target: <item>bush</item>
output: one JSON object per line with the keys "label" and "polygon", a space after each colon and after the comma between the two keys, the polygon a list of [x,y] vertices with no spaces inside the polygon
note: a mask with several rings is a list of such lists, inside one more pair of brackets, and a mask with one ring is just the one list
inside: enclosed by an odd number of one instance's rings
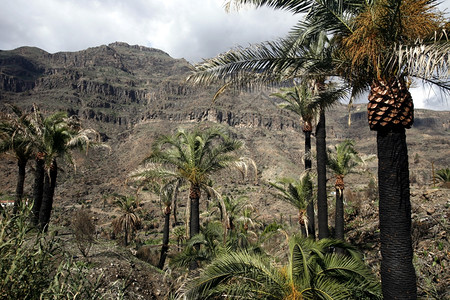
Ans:
{"label": "bush", "polygon": [[94,241],[95,230],[95,226],[92,221],[92,217],[90,212],[85,209],[81,209],[76,212],[73,217],[72,222],[72,228],[76,243],[80,251],[84,257],[87,257],[90,249]]}
{"label": "bush", "polygon": [[29,223],[31,213],[31,209],[24,206],[20,210],[13,218],[10,214],[0,218],[0,299],[96,299],[100,297],[96,292],[100,278],[95,282],[91,283],[86,276],[88,270],[86,265],[80,265],[73,262],[60,246],[59,241],[53,235],[49,236],[39,232],[33,232]]}

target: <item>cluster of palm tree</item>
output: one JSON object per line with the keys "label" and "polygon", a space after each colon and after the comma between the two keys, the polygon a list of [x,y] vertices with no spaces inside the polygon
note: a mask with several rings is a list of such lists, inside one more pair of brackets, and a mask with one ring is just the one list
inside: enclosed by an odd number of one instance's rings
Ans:
{"label": "cluster of palm tree", "polygon": [[47,230],[51,214],[58,172],[57,158],[63,158],[73,165],[72,150],[77,149],[87,151],[90,145],[99,145],[99,137],[97,132],[91,129],[82,129],[79,120],[73,117],[69,118],[65,112],[58,112],[46,117],[41,113],[37,106],[33,106],[32,111],[27,113],[15,106],[10,106],[11,113],[2,116],[0,123],[0,152],[12,153],[18,161],[18,175],[16,191],[15,210],[20,206],[23,197],[26,167],[29,160],[35,159],[33,195],[33,223],[42,230]]}
{"label": "cluster of palm tree", "polygon": [[[413,255],[411,240],[411,219],[408,157],[405,130],[413,124],[413,103],[409,88],[413,77],[438,86],[449,92],[448,70],[450,43],[448,37],[449,22],[437,8],[438,0],[337,0],[333,1],[309,0],[282,1],[276,0],[230,0],[225,4],[228,9],[239,8],[245,5],[264,6],[286,10],[301,16],[297,24],[286,37],[276,41],[263,43],[246,48],[238,48],[198,64],[189,79],[196,84],[208,84],[221,81],[225,87],[244,88],[289,80],[311,82],[311,93],[316,95],[327,91],[327,82],[340,78],[350,89],[351,100],[365,90],[369,90],[368,116],[370,128],[377,132],[379,201],[381,251],[382,256],[381,271],[385,299],[415,299],[417,295],[416,280],[412,259]],[[323,144],[325,111],[321,106],[316,132],[317,150],[319,239],[328,236],[324,196],[326,190],[322,183],[326,170],[326,148]]]}
{"label": "cluster of palm tree", "polygon": [[[160,137],[153,143],[151,155],[144,161],[144,166],[131,174],[131,178],[139,182],[139,186],[145,186],[158,195],[163,206],[164,221],[163,240],[158,267],[163,270],[169,249],[170,219],[172,208],[176,206],[176,199],[184,185],[188,185],[189,195],[187,209],[188,239],[179,252],[172,251],[170,266],[188,268],[192,270],[202,267],[198,276],[190,279],[183,287],[179,296],[191,299],[204,299],[220,297],[240,297],[270,299],[314,299],[329,295],[330,299],[342,299],[354,297],[361,299],[379,299],[381,294],[379,285],[364,262],[349,245],[342,241],[323,239],[319,242],[312,238],[289,237],[280,224],[272,224],[268,226],[259,226],[253,214],[254,210],[247,200],[245,196],[235,197],[230,194],[223,196],[213,187],[212,175],[223,168],[238,167],[243,170],[242,162],[237,153],[242,144],[229,136],[226,132],[218,128],[207,128],[201,130],[197,128],[191,131],[179,130],[174,134]],[[278,197],[294,205],[299,210],[299,222],[304,234],[307,234],[306,209],[312,199],[313,191],[312,175],[307,171],[299,181],[286,179],[271,184],[278,192]],[[266,253],[264,247],[275,236],[291,239],[290,261],[289,265],[281,267],[273,262]],[[202,191],[207,202],[208,211],[202,213],[202,223],[200,217],[200,202]],[[336,248],[343,249],[339,254]]]}
{"label": "cluster of palm tree", "polygon": [[[165,210],[166,220],[168,220],[167,216],[170,212],[170,206],[174,200],[172,189],[174,184],[189,184],[188,219],[188,231],[190,239],[200,233],[200,199],[203,190],[208,196],[215,193],[211,186],[211,175],[225,168],[235,167],[242,170],[243,162],[236,154],[237,150],[241,148],[242,142],[232,138],[227,132],[219,128],[198,128],[192,131],[180,130],[174,134],[162,136],[153,143],[150,156],[144,160],[145,165],[130,176],[142,184],[158,182],[162,188],[160,189],[161,199],[165,198]],[[167,245],[168,239],[168,222],[164,230],[166,239],[163,244]],[[197,262],[193,261],[191,266],[192,270],[198,267]],[[200,245],[195,244],[194,248],[199,251]],[[166,252],[166,246],[163,245],[162,253]]]}

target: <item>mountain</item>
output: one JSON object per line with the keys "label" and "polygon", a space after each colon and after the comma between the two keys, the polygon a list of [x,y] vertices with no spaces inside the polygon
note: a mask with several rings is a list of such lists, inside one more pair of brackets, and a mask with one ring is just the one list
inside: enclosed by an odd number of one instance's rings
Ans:
{"label": "mountain", "polygon": [[[256,183],[253,178],[242,180],[236,175],[224,171],[215,181],[220,192],[247,195],[263,221],[281,220],[296,215],[288,205],[274,199],[266,182],[284,176],[297,177],[303,170],[303,137],[298,116],[277,107],[278,99],[270,96],[276,88],[250,92],[228,91],[213,103],[212,98],[220,86],[198,87],[189,85],[185,79],[193,67],[184,59],[174,59],[161,50],[117,42],[76,52],[62,52],[51,54],[37,48],[23,47],[10,51],[0,51],[0,111],[6,112],[8,103],[30,110],[34,102],[45,112],[64,111],[81,119],[84,126],[94,128],[100,132],[104,142],[111,146],[111,151],[93,148],[88,155],[75,154],[76,169],[62,164],[63,172],[57,183],[53,222],[62,225],[70,223],[67,216],[83,204],[90,204],[94,212],[97,225],[103,230],[108,230],[113,212],[109,198],[113,193],[128,194],[137,193],[127,183],[128,176],[150,152],[150,146],[157,135],[169,133],[180,127],[189,128],[196,126],[225,126],[236,137],[244,141],[245,146],[241,154],[253,159],[258,167]],[[443,208],[445,196],[437,197],[435,193],[422,192],[432,184],[432,170],[450,166],[450,111],[415,110],[415,125],[406,133],[409,146],[411,180],[414,202],[422,199],[441,199],[441,202],[428,202],[436,220],[445,215],[450,206]],[[345,139],[355,139],[358,152],[367,157],[376,155],[376,134],[369,129],[365,104],[354,105],[351,110],[351,127],[348,126],[348,107],[339,103],[327,112],[327,142],[330,147]],[[367,232],[359,230],[351,239],[358,243],[376,240],[376,210],[367,203],[366,193],[370,179],[376,178],[377,162],[373,159],[365,164],[366,173],[348,176],[348,190],[360,205],[369,207],[372,227]],[[12,157],[2,156],[0,196],[13,194],[16,180],[16,163]],[[147,220],[161,219],[156,197],[140,193],[148,210]],[[31,194],[32,178],[29,171],[26,181],[26,193]],[[415,210],[421,223],[424,216]],[[105,201],[111,210],[105,209]],[[440,226],[432,223],[433,228]],[[28,170],[33,167],[30,162]]]}
{"label": "mountain", "polygon": [[[69,115],[77,115],[87,127],[91,127],[101,132],[104,141],[113,147],[111,154],[100,151],[92,151],[88,157],[77,155],[79,170],[75,173],[67,167],[67,179],[60,183],[72,187],[61,197],[92,199],[101,194],[112,192],[118,186],[123,186],[129,172],[136,168],[149,152],[149,147],[155,136],[169,133],[179,127],[206,126],[219,124],[228,128],[239,138],[245,141],[244,155],[251,157],[258,164],[260,180],[272,180],[279,176],[296,176],[302,171],[303,137],[298,116],[277,107],[277,99],[269,95],[276,89],[251,92],[230,91],[213,103],[212,98],[219,86],[195,87],[186,83],[186,78],[193,66],[183,59],[174,59],[161,50],[118,42],[76,52],[62,52],[51,54],[37,48],[23,47],[10,51],[0,51],[0,108],[5,111],[5,104],[10,103],[28,109],[36,102],[44,111],[67,111]],[[412,174],[421,182],[430,182],[431,161],[442,167],[450,165],[449,148],[450,112],[416,110],[415,124],[408,134],[410,155],[422,161],[416,172],[412,163]],[[367,155],[376,153],[375,133],[369,131],[366,121],[366,110],[364,105],[355,105],[352,111],[352,126],[348,126],[346,105],[336,105],[327,114],[327,143],[331,145],[348,138],[355,139],[358,150]],[[85,185],[93,187],[88,190],[81,189]],[[376,172],[374,163],[371,171]]]}

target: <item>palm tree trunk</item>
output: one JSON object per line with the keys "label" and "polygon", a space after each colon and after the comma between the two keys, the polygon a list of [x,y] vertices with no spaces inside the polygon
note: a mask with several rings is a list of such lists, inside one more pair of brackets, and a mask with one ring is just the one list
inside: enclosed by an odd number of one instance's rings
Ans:
{"label": "palm tree trunk", "polygon": [[38,157],[35,162],[35,178],[33,188],[33,207],[32,211],[33,213],[32,217],[32,221],[35,226],[37,226],[39,222],[39,213],[41,208],[43,196],[44,177],[45,175],[44,164],[44,160]]}
{"label": "palm tree trunk", "polygon": [[200,230],[200,224],[199,217],[200,213],[199,209],[200,189],[199,187],[195,185],[191,185],[190,192],[191,209],[190,212],[190,224],[189,233],[191,238],[196,235],[199,234]]}
{"label": "palm tree trunk", "polygon": [[328,221],[328,209],[327,202],[326,179],[326,167],[327,159],[326,146],[325,111],[321,108],[320,114],[319,121],[316,128],[316,145],[317,157],[318,191],[317,197],[318,213],[318,239],[329,238]]}
{"label": "palm tree trunk", "polygon": [[174,194],[172,199],[172,203],[171,205],[173,213],[173,226],[174,226],[178,225],[177,214],[177,202],[179,191],[179,187],[181,184],[182,183],[178,180],[175,186]]}
{"label": "palm tree trunk", "polygon": [[49,173],[46,172],[44,176],[44,183],[42,203],[39,214],[39,221],[41,230],[47,231],[50,219],[52,209],[54,193],[56,185],[57,173],[57,164],[54,159],[50,168]]}
{"label": "palm tree trunk", "polygon": [[335,219],[335,238],[344,241],[344,217],[343,196],[343,190],[337,189],[336,190],[336,198]]}
{"label": "palm tree trunk", "polygon": [[[199,202],[201,193],[200,188],[198,185],[191,184],[189,197],[190,199],[191,204],[190,215],[190,226],[189,230],[190,238],[200,233],[200,222],[199,217],[200,213],[199,208]],[[193,261],[190,266],[190,270],[194,270],[198,268],[198,263],[195,261]],[[200,245],[196,244],[198,245],[194,245],[194,247],[197,251],[200,249]]]}
{"label": "palm tree trunk", "polygon": [[165,212],[165,220],[163,232],[163,244],[161,250],[161,254],[160,259],[158,264],[158,268],[162,270],[164,266],[167,255],[169,240],[170,221],[170,217],[171,211],[170,207],[166,207]]}
{"label": "palm tree trunk", "polygon": [[128,223],[125,224],[124,239],[124,245],[127,246],[128,244],[128,239],[129,227]]}
{"label": "palm tree trunk", "polygon": [[[308,229],[307,227],[308,233],[308,237],[315,239],[315,220],[314,207],[314,203],[312,200],[312,188],[311,191],[310,195],[308,195],[309,202],[307,207]],[[304,132],[305,136],[305,170],[309,170],[312,168],[311,153],[311,131],[306,131]]]}
{"label": "palm tree trunk", "polygon": [[416,275],[412,262],[413,254],[411,234],[411,207],[410,200],[408,156],[405,129],[398,127],[392,130],[380,129],[377,133],[378,163],[379,191],[379,209],[381,252],[382,256],[381,267],[382,290],[384,299],[417,299]]}
{"label": "palm tree trunk", "polygon": [[18,176],[16,188],[16,197],[15,199],[13,213],[16,214],[21,204],[23,196],[24,186],[25,177],[27,160],[18,159]]}

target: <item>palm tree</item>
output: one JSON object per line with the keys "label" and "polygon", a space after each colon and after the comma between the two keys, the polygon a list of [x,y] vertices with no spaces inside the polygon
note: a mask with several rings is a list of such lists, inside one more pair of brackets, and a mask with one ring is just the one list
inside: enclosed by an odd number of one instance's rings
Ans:
{"label": "palm tree", "polygon": [[136,171],[132,176],[139,179],[144,177],[148,180],[175,179],[179,179],[189,183],[190,185],[189,197],[190,201],[190,213],[189,236],[192,237],[196,235],[200,232],[200,217],[199,202],[202,189],[207,189],[209,181],[211,175],[220,170],[233,165],[238,159],[233,153],[242,146],[241,142],[231,138],[229,135],[219,128],[209,128],[204,130],[197,129],[190,132],[181,129],[175,134],[160,137],[152,146],[152,152],[146,160],[149,164],[143,169]]}
{"label": "palm tree", "polygon": [[16,189],[16,196],[14,204],[14,212],[20,207],[23,195],[26,169],[27,162],[32,158],[34,151],[32,136],[33,129],[29,120],[29,115],[24,113],[16,106],[11,106],[12,113],[5,116],[0,122],[0,153],[11,152],[17,160],[18,168],[18,175]]}
{"label": "palm tree", "polygon": [[135,198],[131,196],[121,196],[115,201],[122,214],[117,218],[112,221],[113,229],[114,234],[124,233],[124,244],[126,247],[129,243],[134,231],[140,226],[141,220],[137,213],[138,206],[137,202]]}
{"label": "palm tree", "polygon": [[[217,221],[209,222],[200,228],[200,233],[190,238],[185,247],[180,253],[171,258],[170,263],[172,267],[192,268],[193,263],[196,265],[200,262],[209,263],[219,255],[227,251],[223,244],[220,241],[221,237],[223,234],[223,228],[221,223]],[[200,249],[198,245],[203,245]]]}
{"label": "palm tree", "polygon": [[[346,244],[326,239],[316,242],[314,240],[295,237],[290,240],[289,264],[281,267],[272,264],[268,257],[244,251],[228,253],[219,257],[206,267],[199,276],[190,280],[181,290],[179,298],[192,299],[215,299],[219,298],[242,299],[381,299],[380,287],[374,276],[369,269],[354,251]],[[327,252],[330,246],[344,247],[349,250],[348,255],[341,255]]]}
{"label": "palm tree", "polygon": [[[312,166],[311,159],[311,137],[313,120],[317,113],[317,107],[316,103],[313,99],[313,95],[311,90],[307,85],[305,81],[300,84],[290,88],[281,89],[282,93],[278,93],[272,94],[275,96],[286,101],[286,102],[279,105],[280,107],[291,111],[300,116],[303,122],[303,126],[302,130],[305,138],[305,153],[304,158],[305,170],[309,170]],[[308,221],[307,232],[308,236],[315,238],[315,223],[314,202],[310,201],[307,207],[307,215]]]}
{"label": "palm tree", "polygon": [[448,76],[448,59],[450,44],[446,35],[442,35],[446,23],[435,7],[438,1],[413,1],[405,0],[381,1],[343,1],[344,5],[328,7],[330,13],[324,13],[323,5],[313,1],[305,1],[314,6],[305,27],[314,28],[320,20],[329,33],[334,33],[336,45],[335,57],[343,63],[337,66],[338,73],[358,89],[370,88],[368,110],[370,129],[377,131],[380,233],[382,259],[381,270],[384,299],[417,299],[416,277],[412,261],[413,256],[411,236],[411,215],[408,156],[405,129],[410,128],[413,122],[413,104],[411,95],[408,90],[409,84],[409,76],[415,76],[436,83],[449,90],[449,84],[434,76],[442,74],[444,78]]}
{"label": "palm tree", "polygon": [[171,207],[173,203],[176,196],[176,192],[178,188],[179,181],[177,180],[174,182],[170,182],[166,184],[160,188],[160,200],[164,205],[164,217],[163,240],[163,246],[162,244],[160,259],[158,265],[158,269],[163,269],[167,255],[169,247],[170,218],[171,212]]}
{"label": "palm tree", "polygon": [[344,240],[344,203],[343,199],[344,197],[343,192],[345,187],[344,182],[344,177],[353,172],[355,167],[362,161],[354,147],[354,141],[350,140],[346,140],[335,146],[333,151],[329,149],[328,152],[328,166],[333,172],[336,177],[335,185],[336,195],[335,222],[335,238],[342,240]]}
{"label": "palm tree", "polygon": [[215,206],[211,210],[212,212],[219,211],[220,215],[220,219],[223,225],[224,235],[224,242],[226,242],[226,238],[227,234],[232,235],[234,230],[236,226],[236,222],[235,222],[238,217],[238,212],[244,211],[248,205],[246,196],[240,196],[236,198],[230,195],[223,196],[219,195],[218,197],[215,197],[216,200],[214,204]]}
{"label": "palm tree", "polygon": [[299,180],[294,180],[290,178],[286,178],[279,180],[275,183],[269,182],[269,184],[275,188],[279,192],[275,194],[278,198],[294,206],[298,211],[298,223],[299,223],[302,235],[308,236],[307,227],[308,229],[309,217],[305,214],[307,208],[313,200],[312,196],[313,192],[313,185],[310,174],[311,173],[307,172],[301,176]]}
{"label": "palm tree", "polygon": [[107,146],[98,142],[99,136],[95,130],[91,129],[82,129],[78,120],[68,118],[66,113],[62,112],[58,112],[46,117],[42,115],[37,107],[34,107],[33,125],[36,130],[33,142],[36,148],[36,173],[34,191],[34,205],[35,219],[39,219],[39,225],[44,231],[48,230],[57,178],[58,170],[57,158],[62,157],[71,164],[73,164],[71,153],[73,149],[85,150],[87,152],[90,146]]}
{"label": "palm tree", "polygon": [[229,0],[228,6],[250,4],[287,10],[296,14],[305,13],[288,38],[274,43],[267,43],[227,53],[197,66],[196,82],[204,83],[213,78],[230,78],[236,80],[250,72],[258,74],[255,79],[267,81],[287,72],[293,77],[299,76],[297,72],[320,70],[322,61],[306,55],[302,48],[303,42],[315,38],[324,31],[332,40],[330,65],[336,75],[346,79],[353,87],[352,96],[370,87],[368,111],[370,128],[377,131],[377,140],[379,164],[380,232],[382,259],[381,271],[384,297],[388,299],[404,298],[415,299],[417,293],[415,272],[412,264],[410,190],[405,129],[411,127],[413,120],[413,104],[409,90],[409,77],[415,77],[439,86],[450,92],[448,81],[448,68],[450,48],[447,32],[449,23],[436,8],[438,0],[378,0],[374,1],[352,0],[327,1],[309,0],[288,1],[272,0]]}

